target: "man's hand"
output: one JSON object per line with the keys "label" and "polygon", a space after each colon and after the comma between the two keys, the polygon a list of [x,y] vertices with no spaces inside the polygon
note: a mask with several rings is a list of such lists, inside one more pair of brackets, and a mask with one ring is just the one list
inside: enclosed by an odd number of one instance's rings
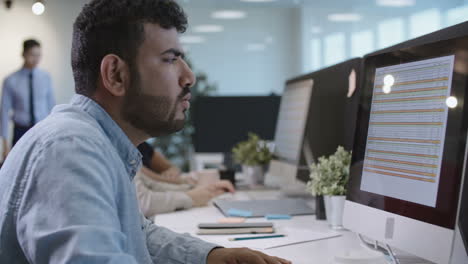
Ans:
{"label": "man's hand", "polygon": [[189,195],[193,201],[193,206],[203,206],[207,204],[210,200],[226,192],[232,192],[230,193],[236,192],[231,182],[224,180],[219,180],[216,182],[211,184],[205,185],[197,185],[193,190],[187,191],[187,195]]}
{"label": "man's hand", "polygon": [[291,264],[291,262],[287,260],[281,258],[270,256],[258,251],[251,250],[247,248],[214,248],[208,255],[207,260],[207,264],[270,264]]}

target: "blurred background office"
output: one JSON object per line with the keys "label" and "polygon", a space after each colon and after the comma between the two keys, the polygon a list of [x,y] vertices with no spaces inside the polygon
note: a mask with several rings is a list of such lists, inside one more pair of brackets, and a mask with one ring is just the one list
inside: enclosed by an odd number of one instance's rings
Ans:
{"label": "blurred background office", "polygon": [[[468,0],[460,0],[300,0],[179,0],[189,17],[189,28],[181,40],[196,73],[205,73],[210,84],[217,89],[211,94],[223,96],[235,96],[281,94],[286,80],[302,74],[307,73],[356,57],[468,20]],[[28,38],[41,39],[44,57],[40,67],[48,71],[54,81],[56,103],[67,103],[74,93],[74,86],[70,63],[71,35],[73,22],[86,0],[49,0],[45,1],[23,0],[1,0],[0,15],[0,80],[21,66],[21,43]]]}

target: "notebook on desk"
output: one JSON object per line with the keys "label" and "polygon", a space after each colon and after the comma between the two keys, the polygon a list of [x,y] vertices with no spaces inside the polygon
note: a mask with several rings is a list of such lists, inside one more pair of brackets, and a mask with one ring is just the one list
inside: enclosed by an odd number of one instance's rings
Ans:
{"label": "notebook on desk", "polygon": [[216,200],[214,204],[224,215],[229,216],[228,211],[233,209],[251,212],[251,214],[247,217],[263,217],[270,214],[293,215],[306,215],[315,213],[313,209],[307,203],[304,199],[273,199],[268,200],[258,200],[236,201]]}
{"label": "notebook on desk", "polygon": [[197,235],[215,235],[236,234],[255,234],[270,233],[274,233],[273,223],[269,222],[259,222],[255,223],[200,223],[198,226],[198,230]]}

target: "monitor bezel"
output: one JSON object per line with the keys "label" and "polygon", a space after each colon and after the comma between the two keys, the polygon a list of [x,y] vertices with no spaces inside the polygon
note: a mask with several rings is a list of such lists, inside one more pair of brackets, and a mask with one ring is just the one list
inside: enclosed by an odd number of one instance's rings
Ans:
{"label": "monitor bezel", "polygon": [[462,122],[467,115],[468,107],[463,107],[466,100],[467,73],[462,74],[464,81],[459,86],[454,85],[455,77],[452,83],[451,96],[457,96],[460,106],[449,110],[445,144],[436,207],[431,207],[406,201],[361,190],[362,163],[364,159],[366,144],[373,84],[376,68],[451,55],[455,55],[455,64],[460,60],[467,59],[460,56],[460,50],[467,52],[468,48],[463,48],[461,43],[468,44],[468,36],[456,38],[400,49],[370,56],[364,58],[363,81],[353,153],[350,171],[350,180],[348,188],[347,200],[391,213],[442,227],[451,229],[455,227],[461,177],[462,173],[468,121]]}

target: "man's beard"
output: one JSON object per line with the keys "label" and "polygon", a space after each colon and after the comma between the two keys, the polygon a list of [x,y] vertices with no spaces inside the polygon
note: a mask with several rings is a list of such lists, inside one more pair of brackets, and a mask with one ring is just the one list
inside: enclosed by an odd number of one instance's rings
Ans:
{"label": "man's beard", "polygon": [[183,97],[190,92],[188,87],[184,88],[176,101],[172,102],[169,96],[154,96],[141,93],[141,81],[137,71],[132,71],[131,76],[132,80],[126,97],[125,97],[121,113],[125,121],[126,121],[136,128],[143,131],[151,137],[157,137],[167,135],[179,131],[184,127],[185,119],[179,120],[175,120],[177,109],[177,105],[181,102]]}

